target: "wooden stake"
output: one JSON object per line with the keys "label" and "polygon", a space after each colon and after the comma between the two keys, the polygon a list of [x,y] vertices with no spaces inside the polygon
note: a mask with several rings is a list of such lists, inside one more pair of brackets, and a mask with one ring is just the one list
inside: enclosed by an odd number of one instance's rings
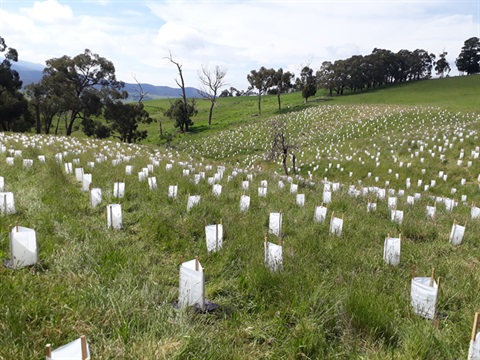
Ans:
{"label": "wooden stake", "polygon": [[196,256],[195,259],[195,271],[199,271],[199,265],[198,256]]}
{"label": "wooden stake", "polygon": [[218,224],[216,224],[216,243],[215,248],[217,252],[218,250]]}
{"label": "wooden stake", "polygon": [[112,205],[109,206],[110,218],[110,225],[113,229],[113,214]]}
{"label": "wooden stake", "polygon": [[51,344],[47,344],[45,348],[45,356],[51,358],[52,354],[51,356]]}
{"label": "wooden stake", "polygon": [[435,270],[436,269],[432,268],[432,271],[430,279],[430,287],[432,287],[434,283],[434,280]]}
{"label": "wooden stake", "polygon": [[476,340],[476,336],[478,327],[478,322],[480,313],[478,312],[476,312],[474,317],[474,321],[472,331],[472,335],[471,340],[474,341]]}
{"label": "wooden stake", "polygon": [[84,335],[82,335],[80,339],[81,339],[81,344],[82,360],[86,360],[87,358],[87,346],[86,339]]}

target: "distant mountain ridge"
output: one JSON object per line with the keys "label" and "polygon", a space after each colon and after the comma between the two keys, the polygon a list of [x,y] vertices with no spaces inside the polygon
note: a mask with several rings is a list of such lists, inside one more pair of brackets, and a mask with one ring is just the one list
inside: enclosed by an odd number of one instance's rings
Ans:
{"label": "distant mountain ridge", "polygon": [[[12,64],[12,68],[16,70],[20,74],[20,78],[23,82],[24,87],[32,83],[36,83],[40,81],[43,75],[44,65],[23,61],[19,61]],[[180,88],[173,88],[166,86],[160,86],[144,83],[140,83],[143,92],[147,93],[143,100],[159,99],[162,98],[179,98],[182,96]],[[138,100],[139,88],[136,83],[125,83],[125,89],[129,94],[129,100]],[[199,90],[193,87],[185,87],[187,98],[200,98]]]}

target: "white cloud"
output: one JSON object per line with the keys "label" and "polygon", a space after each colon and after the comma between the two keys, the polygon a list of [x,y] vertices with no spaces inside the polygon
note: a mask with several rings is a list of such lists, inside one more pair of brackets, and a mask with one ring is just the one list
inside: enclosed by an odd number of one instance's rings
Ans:
{"label": "white cloud", "polygon": [[52,23],[56,23],[61,22],[67,20],[71,20],[73,17],[73,12],[69,5],[62,5],[56,0],[46,0],[44,1],[35,1],[31,8],[21,8],[20,12],[26,15],[30,18],[34,20],[39,22]]}

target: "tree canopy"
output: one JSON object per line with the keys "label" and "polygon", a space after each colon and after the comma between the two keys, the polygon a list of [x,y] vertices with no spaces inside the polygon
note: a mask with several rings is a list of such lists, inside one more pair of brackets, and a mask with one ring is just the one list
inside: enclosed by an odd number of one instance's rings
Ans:
{"label": "tree canopy", "polygon": [[468,75],[475,74],[480,72],[480,39],[477,37],[473,37],[466,40],[456,61],[457,68],[460,72],[464,72]]}
{"label": "tree canopy", "polygon": [[258,71],[254,70],[251,70],[250,74],[247,75],[247,79],[252,89],[255,88],[258,90],[258,114],[261,115],[261,96],[266,93],[269,88],[273,85],[273,80],[275,73],[275,69],[268,69],[262,66]]}
{"label": "tree canopy", "polygon": [[21,91],[22,83],[18,72],[11,67],[12,62],[18,62],[18,52],[13,48],[7,47],[4,38],[0,36],[0,53],[4,53],[4,58],[0,65],[0,129],[3,131],[29,131],[34,122],[28,107],[28,102]]}
{"label": "tree canopy", "polygon": [[66,135],[71,135],[75,121],[80,118],[85,126],[91,126],[91,117],[100,115],[102,109],[108,99],[116,99],[125,98],[128,94],[120,92],[124,85],[123,82],[116,81],[115,72],[115,68],[112,62],[87,49],[82,53],[72,58],[66,55],[59,58],[54,58],[46,61],[47,66],[44,70],[44,76],[48,77],[53,91],[56,96],[63,98],[62,109],[64,112],[68,112]]}

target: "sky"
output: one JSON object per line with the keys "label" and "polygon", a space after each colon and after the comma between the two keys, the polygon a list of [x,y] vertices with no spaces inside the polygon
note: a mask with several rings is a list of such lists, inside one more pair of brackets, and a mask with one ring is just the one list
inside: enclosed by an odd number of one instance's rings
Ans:
{"label": "sky", "polygon": [[45,65],[46,60],[66,55],[73,57],[88,49],[113,62],[118,80],[176,87],[176,82],[179,78],[176,66],[168,60],[169,55],[181,65],[186,86],[200,87],[198,72],[204,66],[210,69],[219,66],[226,69],[225,86],[244,90],[248,88],[247,74],[263,66],[276,69],[280,68],[298,75],[305,64],[317,71],[323,62],[345,59],[353,55],[369,55],[375,47],[397,52],[402,49],[413,50],[420,48],[437,55],[446,50],[453,76],[459,75],[454,62],[466,39],[480,36],[480,0],[248,0],[40,0],[36,1],[16,0],[0,0],[0,34],[8,46],[16,49],[21,60]]}

